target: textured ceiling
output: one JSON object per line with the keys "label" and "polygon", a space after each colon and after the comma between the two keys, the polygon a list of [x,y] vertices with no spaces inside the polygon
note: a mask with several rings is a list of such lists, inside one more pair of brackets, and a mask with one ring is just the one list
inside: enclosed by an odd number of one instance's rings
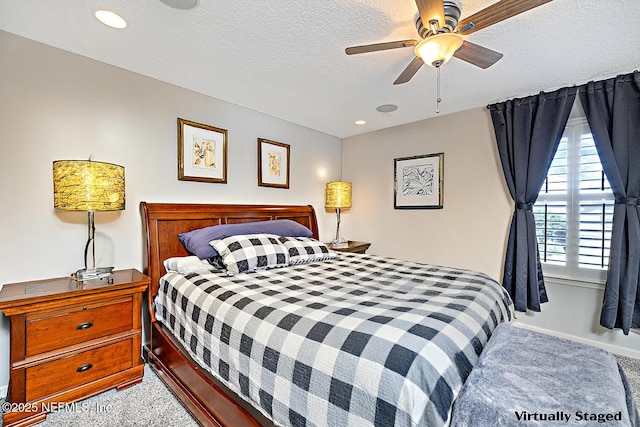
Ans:
{"label": "textured ceiling", "polygon": [[[436,69],[424,66],[408,84],[395,86],[391,84],[413,58],[412,48],[348,56],[344,52],[344,47],[380,42],[417,38],[414,21],[417,10],[414,0],[243,0],[201,0],[197,8],[187,11],[170,8],[158,0],[0,0],[0,29],[261,112],[342,138],[361,133],[435,117]],[[477,107],[494,102],[633,71],[640,65],[640,37],[637,32],[640,15],[640,0],[557,0],[467,36],[468,40],[505,54],[503,59],[491,68],[483,70],[455,58],[442,67],[442,94],[441,115]],[[122,15],[130,24],[123,30],[113,30],[99,23],[92,14],[97,9],[110,9]],[[462,0],[463,18],[495,2],[491,0]],[[378,113],[375,108],[382,104],[396,104],[400,108],[394,113]],[[366,126],[353,125],[357,118],[367,120]]]}

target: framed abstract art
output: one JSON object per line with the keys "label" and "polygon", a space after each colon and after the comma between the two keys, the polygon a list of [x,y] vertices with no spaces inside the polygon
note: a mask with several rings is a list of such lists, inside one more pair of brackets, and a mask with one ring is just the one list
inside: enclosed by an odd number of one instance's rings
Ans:
{"label": "framed abstract art", "polygon": [[399,158],[394,159],[394,209],[443,209],[443,183],[444,153],[433,154]]}

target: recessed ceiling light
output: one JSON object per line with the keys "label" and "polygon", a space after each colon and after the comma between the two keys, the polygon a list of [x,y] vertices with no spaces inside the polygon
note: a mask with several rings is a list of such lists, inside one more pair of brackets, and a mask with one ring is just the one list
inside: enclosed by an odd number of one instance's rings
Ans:
{"label": "recessed ceiling light", "polygon": [[375,109],[379,112],[386,113],[395,112],[398,108],[398,106],[397,105],[389,104],[383,104],[385,105],[381,105]]}
{"label": "recessed ceiling light", "polygon": [[357,120],[353,123],[356,125],[357,125],[361,126],[366,124],[366,121],[364,120]]}
{"label": "recessed ceiling light", "polygon": [[115,13],[111,11],[105,10],[99,10],[95,12],[95,16],[99,21],[108,26],[114,28],[119,29],[124,29],[127,25],[126,21],[122,17]]}
{"label": "recessed ceiling light", "polygon": [[200,0],[159,0],[163,3],[173,8],[186,10],[195,8],[198,4]]}

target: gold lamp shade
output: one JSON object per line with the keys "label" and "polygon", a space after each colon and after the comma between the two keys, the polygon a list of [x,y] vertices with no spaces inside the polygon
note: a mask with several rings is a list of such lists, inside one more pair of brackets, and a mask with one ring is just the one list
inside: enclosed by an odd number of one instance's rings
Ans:
{"label": "gold lamp shade", "polygon": [[330,182],[326,184],[325,195],[325,208],[352,208],[352,184],[349,182],[336,181],[334,182]]}
{"label": "gold lamp shade", "polygon": [[124,167],[109,163],[81,160],[62,160],[53,162],[54,207],[63,210],[91,211],[116,211],[125,209],[125,182]]}

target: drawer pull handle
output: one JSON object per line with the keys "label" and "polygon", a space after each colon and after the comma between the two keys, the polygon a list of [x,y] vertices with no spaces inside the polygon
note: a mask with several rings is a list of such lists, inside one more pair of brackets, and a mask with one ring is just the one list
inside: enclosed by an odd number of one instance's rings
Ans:
{"label": "drawer pull handle", "polygon": [[75,328],[78,330],[84,330],[92,327],[93,325],[93,323],[91,322],[85,322],[80,324]]}
{"label": "drawer pull handle", "polygon": [[79,373],[87,371],[93,367],[93,365],[89,363],[79,366],[75,371]]}

